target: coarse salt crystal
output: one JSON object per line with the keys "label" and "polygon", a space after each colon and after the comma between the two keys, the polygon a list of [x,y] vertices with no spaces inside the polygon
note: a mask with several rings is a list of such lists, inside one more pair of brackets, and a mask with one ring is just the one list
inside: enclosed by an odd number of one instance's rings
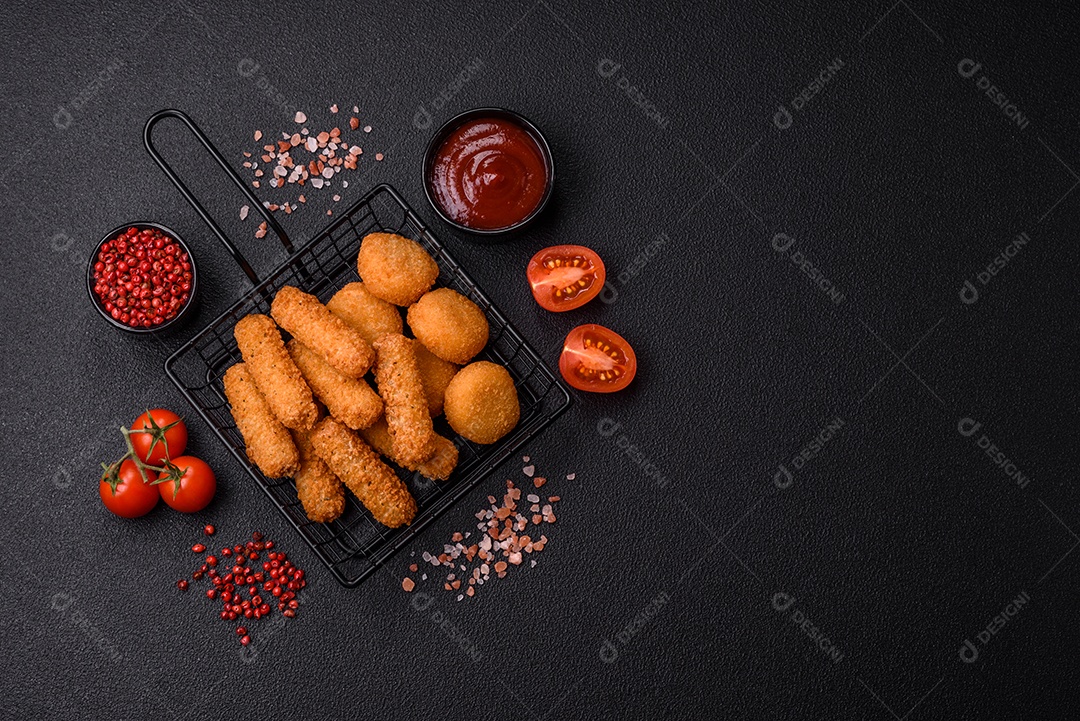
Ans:
{"label": "coarse salt crystal", "polygon": [[531,465],[523,467],[522,471],[526,476],[531,478],[535,471],[535,466]]}
{"label": "coarse salt crystal", "polygon": [[317,140],[313,137],[309,136],[306,141],[305,145],[307,150],[310,152],[316,152],[318,148],[318,144]]}
{"label": "coarse salt crystal", "polygon": [[575,473],[571,473],[566,476],[566,479],[571,481],[575,479],[576,475]]}
{"label": "coarse salt crystal", "polygon": [[298,110],[294,118],[295,122],[299,124],[306,122],[307,118],[306,114]]}
{"label": "coarse salt crystal", "polygon": [[244,221],[247,217],[249,212],[249,206],[244,204],[240,210],[239,218]]}

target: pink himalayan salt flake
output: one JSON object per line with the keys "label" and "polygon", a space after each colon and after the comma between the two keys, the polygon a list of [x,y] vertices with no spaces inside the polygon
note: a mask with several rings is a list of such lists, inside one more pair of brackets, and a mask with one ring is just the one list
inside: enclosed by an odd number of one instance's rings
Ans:
{"label": "pink himalayan salt flake", "polygon": [[296,114],[294,119],[296,123],[301,124],[307,121],[307,115],[300,111],[299,110]]}
{"label": "pink himalayan salt flake", "polygon": [[535,470],[535,466],[531,465],[523,467],[522,471],[527,477],[533,477]]}

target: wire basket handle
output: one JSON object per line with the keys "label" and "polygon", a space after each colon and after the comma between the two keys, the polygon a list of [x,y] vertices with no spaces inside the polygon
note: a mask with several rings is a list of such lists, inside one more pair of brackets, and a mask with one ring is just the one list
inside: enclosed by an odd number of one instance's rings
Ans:
{"label": "wire basket handle", "polygon": [[285,231],[229,164],[213,144],[187,114],[177,109],[163,109],[150,117],[144,128],[144,143],[151,156],[202,219],[217,237],[254,285],[261,283],[258,276],[241,252],[226,235],[222,229],[160,154],[152,141],[152,132],[155,124],[168,117],[176,118],[184,123],[242,192],[252,205],[262,216],[290,255],[294,252],[293,245]]}

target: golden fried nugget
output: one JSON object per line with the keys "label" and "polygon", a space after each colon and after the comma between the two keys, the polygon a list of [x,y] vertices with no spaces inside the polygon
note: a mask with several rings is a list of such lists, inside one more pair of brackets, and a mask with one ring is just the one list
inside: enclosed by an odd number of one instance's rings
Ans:
{"label": "golden fried nugget", "polygon": [[310,349],[324,357],[329,364],[343,373],[354,378],[361,378],[370,367],[374,359],[373,351],[362,335],[343,320],[332,313],[315,297],[291,286],[285,286],[276,294],[271,307],[271,314],[281,327]]}
{"label": "golden fried nugget", "polygon": [[300,456],[288,430],[274,414],[268,402],[259,391],[246,365],[241,362],[230,367],[223,376],[224,389],[234,421],[244,440],[246,453],[249,459],[269,478],[278,478],[293,474],[300,466]]}
{"label": "golden fried nugget", "polygon": [[358,435],[333,418],[325,418],[317,424],[311,434],[311,440],[316,453],[369,510],[377,521],[391,528],[395,528],[410,523],[416,514],[417,508],[415,500],[401,480]]}
{"label": "golden fried nugget", "polygon": [[463,364],[468,362],[483,349],[488,340],[489,328],[485,315],[475,303],[459,293],[449,288],[439,288],[426,294],[407,310],[407,321],[415,336],[436,356],[451,363]]}
{"label": "golden fried nugget", "polygon": [[432,353],[420,342],[414,341],[413,344],[418,366],[428,404],[430,414],[434,417],[442,413],[445,390],[453,377],[459,371],[459,366],[443,360]]}
{"label": "golden fried nugget", "polygon": [[369,426],[379,418],[383,411],[383,401],[365,380],[347,376],[329,364],[323,357],[293,338],[287,345],[288,352],[317,397],[327,408],[330,414],[354,430]]}
{"label": "golden fried nugget", "polygon": [[413,303],[432,287],[439,274],[438,265],[418,242],[398,235],[386,233],[373,233],[366,236],[362,241],[357,261],[358,272],[368,291],[385,301],[401,306],[407,306]]}
{"label": "golden fried nugget", "polygon": [[363,335],[370,344],[386,333],[403,333],[403,323],[401,314],[397,307],[373,295],[362,282],[354,282],[346,285],[331,298],[326,307]]}
{"label": "golden fried nugget", "polygon": [[500,365],[486,361],[477,361],[462,368],[452,380],[446,390],[444,411],[447,419],[453,429],[467,439],[480,444],[493,444],[515,427],[520,417],[520,407],[516,388],[508,371]]}
{"label": "golden fried nugget", "polygon": [[309,519],[316,522],[325,523],[335,520],[342,515],[345,505],[344,488],[341,481],[315,452],[308,431],[293,431],[292,434],[299,452],[300,460],[300,469],[293,475],[298,497]]}
{"label": "golden fried nugget", "polygon": [[457,448],[453,442],[437,434],[435,436],[435,453],[431,458],[419,464],[411,465],[400,463],[394,455],[393,450],[393,439],[389,432],[385,419],[380,419],[376,423],[360,432],[365,441],[376,451],[390,460],[412,471],[419,471],[423,476],[432,480],[447,480],[457,464],[459,453]]}
{"label": "golden fried nugget", "polygon": [[277,327],[269,316],[252,314],[241,319],[234,328],[234,335],[246,366],[254,382],[276,416],[286,427],[298,430],[308,430],[313,426],[318,416],[311,390],[288,354]]}
{"label": "golden fried nugget", "polygon": [[385,406],[384,410],[390,434],[393,438],[394,455],[402,465],[416,465],[430,458],[434,451],[434,431],[412,341],[399,334],[386,334],[376,341],[375,379]]}

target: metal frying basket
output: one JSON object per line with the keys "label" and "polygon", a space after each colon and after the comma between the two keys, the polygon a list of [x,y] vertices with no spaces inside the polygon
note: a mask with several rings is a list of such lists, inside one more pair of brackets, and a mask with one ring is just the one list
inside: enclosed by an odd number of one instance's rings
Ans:
{"label": "metal frying basket", "polygon": [[[166,374],[342,585],[356,586],[531,438],[539,433],[570,405],[570,395],[559,380],[427,228],[394,188],[384,184],[375,187],[297,251],[282,228],[194,122],[179,110],[161,110],[147,121],[143,135],[147,150],[237,262],[254,286],[247,294],[176,351],[165,361]],[[358,280],[356,257],[361,239],[370,232],[393,232],[416,240],[436,259],[441,271],[436,286],[452,288],[474,301],[484,312],[490,326],[490,341],[479,357],[504,365],[516,382],[522,415],[516,429],[493,445],[480,446],[461,438],[439,417],[435,430],[453,441],[460,451],[459,463],[448,482],[433,482],[413,472],[397,470],[419,505],[413,524],[395,530],[380,525],[351,494],[347,494],[345,511],[338,520],[324,524],[308,520],[298,500],[293,479],[270,479],[250,462],[224,396],[222,378],[227,368],[242,359],[232,333],[237,320],[251,313],[268,314],[273,295],[284,285],[294,285],[326,302],[340,287]],[[153,127],[167,116],[183,122],[239,188],[279,238],[290,256],[264,279],[260,279],[244,257],[159,153],[152,140]]]}

